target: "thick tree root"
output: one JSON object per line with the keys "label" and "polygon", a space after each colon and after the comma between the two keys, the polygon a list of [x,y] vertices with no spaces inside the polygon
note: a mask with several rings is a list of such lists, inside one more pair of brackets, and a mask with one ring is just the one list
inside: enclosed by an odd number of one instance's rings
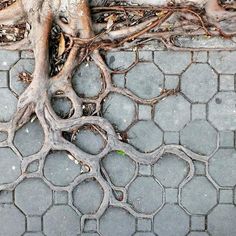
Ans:
{"label": "thick tree root", "polygon": [[[115,12],[140,11],[144,13],[148,11],[152,12],[151,16],[139,23],[122,28],[125,22],[121,22],[119,28],[116,23],[97,35],[93,32],[94,27],[92,23],[88,1],[78,0],[65,1],[68,5],[67,12],[63,12],[67,18],[66,22],[60,15],[60,8],[54,1],[25,1],[21,0],[0,12],[0,24],[13,24],[17,21],[25,19],[31,26],[30,38],[13,45],[2,45],[2,47],[14,50],[26,46],[33,49],[35,58],[35,68],[32,82],[19,99],[16,114],[9,123],[0,123],[0,131],[8,132],[8,140],[0,143],[0,147],[11,146],[14,151],[19,152],[14,148],[13,141],[15,132],[32,118],[32,115],[36,115],[44,131],[44,145],[38,153],[23,159],[22,167],[25,171],[22,176],[13,183],[4,185],[0,188],[12,188],[26,176],[40,176],[45,159],[50,150],[66,150],[76,162],[81,164],[85,169],[84,173],[76,178],[68,187],[67,191],[72,191],[75,185],[88,178],[95,178],[100,184],[104,191],[104,196],[102,204],[95,215],[83,215],[82,220],[100,217],[108,205],[121,206],[136,216],[142,217],[142,214],[135,212],[125,201],[127,194],[124,189],[113,186],[105,170],[100,168],[100,159],[112,151],[121,150],[137,162],[149,164],[155,163],[163,153],[174,153],[189,163],[190,171],[183,184],[190,180],[194,173],[193,159],[207,163],[208,157],[199,155],[179,145],[166,145],[148,154],[139,152],[133,147],[122,141],[110,123],[105,119],[98,116],[83,116],[83,103],[92,103],[96,105],[93,115],[100,114],[102,102],[109,93],[113,92],[125,95],[138,103],[153,104],[167,96],[175,94],[178,90],[168,90],[162,91],[161,95],[152,99],[141,99],[127,89],[121,89],[113,85],[111,79],[113,73],[120,73],[125,71],[113,71],[106,65],[98,49],[110,49],[116,47],[120,47],[133,42],[138,43],[147,38],[158,38],[163,40],[174,35],[201,33],[209,35],[221,34],[229,36],[235,34],[235,12],[227,12],[213,0],[209,0],[206,6],[206,15],[202,17],[199,13],[190,8],[168,7],[163,8],[153,7],[126,7],[122,6],[104,7],[94,7],[93,12],[111,10]],[[78,97],[73,90],[71,83],[72,76],[77,67],[89,56],[100,69],[104,84],[102,92],[96,99],[89,99]],[[49,41],[51,31],[54,21],[60,26],[64,35],[68,34],[73,41],[69,50],[67,58],[61,71],[51,78],[50,73]],[[84,152],[62,136],[63,132],[74,133],[87,124],[97,127],[102,132],[106,145],[102,152],[97,155],[91,155]],[[73,114],[67,119],[62,119],[57,116],[50,103],[52,96],[67,97],[73,104]],[[28,165],[37,160],[39,161],[39,171],[34,173],[26,173]],[[114,190],[123,192],[124,200],[119,202],[113,195]],[[163,31],[163,29],[177,19],[179,20],[174,29]],[[52,189],[61,189],[52,184],[48,182]],[[208,27],[206,19],[216,28]],[[185,20],[180,20],[187,14]],[[194,28],[193,32],[187,28]],[[128,70],[138,62],[137,60]],[[226,27],[224,22],[228,22]]]}

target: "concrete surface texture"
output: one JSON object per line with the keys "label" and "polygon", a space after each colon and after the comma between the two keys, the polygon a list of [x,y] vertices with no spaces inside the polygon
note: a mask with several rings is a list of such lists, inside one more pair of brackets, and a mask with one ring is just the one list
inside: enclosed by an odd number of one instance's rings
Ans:
{"label": "concrete surface texture", "polygon": [[[21,167],[22,159],[36,156],[44,144],[44,133],[39,121],[35,119],[25,125],[17,131],[14,140],[14,147],[2,147],[1,142],[7,139],[7,134],[0,131],[0,231],[0,236],[78,236],[224,236],[236,236],[236,188],[236,153],[235,149],[236,105],[235,81],[236,77],[236,51],[204,51],[196,52],[150,51],[138,51],[139,63],[123,74],[114,74],[112,79],[115,86],[132,91],[136,96],[150,102],[139,103],[124,95],[111,93],[104,99],[101,116],[105,118],[111,123],[118,134],[124,137],[123,140],[137,150],[134,158],[118,148],[101,158],[99,169],[110,188],[111,193],[108,204],[104,208],[104,200],[108,194],[102,187],[97,179],[91,178],[81,180],[80,176],[84,174],[84,167],[70,159],[70,155],[64,150],[51,150],[43,162],[32,161],[24,174]],[[15,111],[18,97],[28,85],[19,80],[18,73],[24,71],[33,72],[34,59],[29,52],[16,52],[0,51],[0,122],[10,121]],[[72,79],[73,88],[78,95],[94,99],[102,91],[102,80],[99,69],[92,63],[84,63]],[[106,144],[100,132],[85,127],[75,135],[73,143],[81,151],[95,156],[102,152]],[[136,52],[126,52],[111,52],[106,55],[107,64],[114,69],[126,69],[135,62]],[[65,118],[70,110],[71,102],[61,99],[53,99],[52,104],[56,113]],[[171,88],[174,92],[160,100],[155,98]],[[2,187],[14,183],[14,187]],[[182,151],[173,152],[174,147]]]}

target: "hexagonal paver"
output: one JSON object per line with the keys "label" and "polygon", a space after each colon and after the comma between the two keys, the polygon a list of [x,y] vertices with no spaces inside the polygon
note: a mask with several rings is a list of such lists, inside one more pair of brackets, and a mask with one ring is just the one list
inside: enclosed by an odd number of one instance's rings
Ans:
{"label": "hexagonal paver", "polygon": [[46,158],[44,166],[44,176],[53,184],[59,186],[65,186],[71,183],[81,172],[81,166],[76,164],[71,160],[68,157],[68,153],[64,151],[55,151],[57,152],[50,153]]}
{"label": "hexagonal paver", "polygon": [[84,214],[92,214],[96,212],[98,210],[101,203],[103,199],[103,194],[104,196],[103,190],[100,185],[96,180],[92,179],[88,179],[77,185],[73,191],[73,204]]}
{"label": "hexagonal paver", "polygon": [[131,184],[129,187],[128,192],[128,200],[129,204],[131,204],[135,210],[142,213],[149,214],[153,213],[157,210],[159,209],[162,204],[162,197],[163,193],[162,192],[162,188],[159,183],[154,180],[154,178],[150,177],[137,177]]}
{"label": "hexagonal paver", "polygon": [[167,153],[162,156],[157,162],[154,166],[154,175],[165,187],[169,187],[174,188],[178,187],[179,185],[184,179],[188,174],[189,170],[189,166],[187,162],[177,156],[176,155]]}
{"label": "hexagonal paver", "polygon": [[43,225],[44,233],[49,236],[57,236],[61,235],[66,236],[75,236],[79,235],[80,229],[80,217],[72,208],[67,205],[56,205],[58,206],[54,206],[47,211],[43,218]]}
{"label": "hexagonal paver", "polygon": [[78,96],[85,97],[93,97],[98,95],[102,88],[102,84],[101,75],[99,68],[97,67],[95,63],[89,62],[88,63],[84,63],[80,66],[78,71],[75,74],[72,79],[72,85],[75,91],[78,95]]}
{"label": "hexagonal paver", "polygon": [[209,52],[209,61],[213,68],[214,67],[217,71],[218,73],[227,74],[232,74],[236,73],[236,69],[234,65],[235,64],[230,62],[234,62],[236,59],[236,51],[211,51],[213,52]]}
{"label": "hexagonal paver", "polygon": [[226,236],[236,235],[236,226],[235,228],[236,220],[236,207],[232,205],[225,204],[223,205],[219,205],[215,208],[213,210],[209,215],[208,218],[208,230],[211,235],[217,236],[228,235]]}
{"label": "hexagonal paver", "polygon": [[85,128],[78,131],[73,142],[75,145],[85,152],[95,155],[100,153],[104,148],[106,144],[106,143],[103,137],[102,136],[98,131],[89,129],[90,128]]}
{"label": "hexagonal paver", "polygon": [[217,75],[209,65],[205,64],[192,64],[183,74],[181,80],[181,91],[193,102],[206,102],[216,93],[217,89]]}
{"label": "hexagonal paver", "polygon": [[100,231],[103,236],[130,236],[135,232],[135,218],[131,215],[125,210],[121,208],[108,208],[101,218],[100,219]]}
{"label": "hexagonal paver", "polygon": [[154,119],[155,121],[163,130],[168,131],[178,131],[182,129],[190,120],[190,109],[191,107],[189,102],[184,98],[180,95],[176,96],[170,96],[164,99],[157,103],[155,107],[155,112]]}
{"label": "hexagonal paver", "polygon": [[235,117],[236,111],[236,93],[234,92],[218,92],[212,99],[209,103],[208,106],[208,118],[212,123],[218,130],[235,130],[236,128],[236,121]]}
{"label": "hexagonal paver", "polygon": [[104,167],[109,176],[112,183],[117,186],[124,186],[128,184],[134,175],[135,173],[135,162],[130,159],[127,155],[119,154],[119,151],[115,152],[111,152],[102,160],[102,164]]}
{"label": "hexagonal paver", "polygon": [[[177,53],[173,51],[157,51],[155,52],[154,53],[154,61],[158,67],[160,67],[163,72],[169,74],[179,74],[183,72],[191,62],[191,53],[189,52],[179,52]],[[170,63],[171,61],[171,65]]]}
{"label": "hexagonal paver", "polygon": [[56,114],[60,117],[64,119],[65,119],[72,115],[74,113],[70,112],[72,111],[72,102],[68,98],[62,97],[53,97],[51,101],[52,107]]}
{"label": "hexagonal paver", "polygon": [[125,96],[114,93],[108,96],[104,101],[103,107],[102,112],[103,110],[103,116],[107,119],[121,131],[125,130],[132,122],[135,116],[135,104],[132,100]]}
{"label": "hexagonal paver", "polygon": [[16,111],[17,101],[17,99],[8,88],[0,88],[1,99],[0,100],[0,122],[6,122],[10,120]]}
{"label": "hexagonal paver", "polygon": [[161,210],[161,211],[156,214],[154,218],[154,232],[158,234],[158,236],[181,236],[186,235],[189,229],[189,216],[185,213],[183,209],[181,209],[178,205],[166,204]]}
{"label": "hexagonal paver", "polygon": [[[142,98],[147,99],[149,99],[159,96],[163,87],[164,80],[164,76],[160,70],[152,63],[139,63],[129,71],[126,76],[126,87],[132,91],[133,93]],[[152,73],[147,73],[148,71]]]}
{"label": "hexagonal paver", "polygon": [[142,152],[150,152],[156,149],[162,145],[163,141],[163,133],[156,125],[153,121],[139,121],[131,127],[128,132],[128,142]]}
{"label": "hexagonal paver", "polygon": [[21,165],[20,160],[14,152],[9,148],[0,148],[0,184],[4,184],[13,182],[14,181],[21,175]]}
{"label": "hexagonal paver", "polygon": [[217,131],[205,120],[195,120],[191,122],[181,131],[180,136],[180,140],[182,145],[188,148],[197,153],[204,155],[209,155],[216,149],[217,145]]}
{"label": "hexagonal paver", "polygon": [[40,215],[44,213],[48,208],[51,204],[52,200],[52,193],[51,189],[47,186],[43,180],[39,178],[30,178],[24,180],[16,187],[15,192],[15,202],[16,204],[25,214],[30,215]]}
{"label": "hexagonal paver", "polygon": [[106,54],[106,58],[107,64],[108,64],[110,68],[120,70],[127,68],[133,63],[135,62],[135,54],[134,52],[122,51],[119,51],[115,52],[109,52]]}
{"label": "hexagonal paver", "polygon": [[219,185],[224,186],[234,186],[236,182],[236,175],[235,171],[236,167],[236,153],[235,149],[219,149],[213,156],[209,161],[209,173],[211,176]]}
{"label": "hexagonal paver", "polygon": [[18,51],[1,50],[0,53],[0,70],[9,70],[12,65],[19,60],[20,56]]}
{"label": "hexagonal paver", "polygon": [[32,74],[34,70],[35,61],[32,59],[21,59],[11,68],[10,73],[10,88],[18,95],[22,94],[29,84],[24,82],[19,79],[19,74],[23,72],[26,72]]}
{"label": "hexagonal paver", "polygon": [[25,228],[25,217],[14,205],[4,204],[5,205],[0,205],[0,224],[1,228],[0,235],[3,236],[17,236],[22,235],[23,232],[24,234]]}
{"label": "hexagonal paver", "polygon": [[181,193],[182,198],[181,201],[183,206],[192,214],[207,214],[207,213],[212,207],[216,205],[217,201],[217,192],[213,185],[210,182],[205,176],[196,176],[192,179],[182,188]]}
{"label": "hexagonal paver", "polygon": [[33,122],[29,122],[27,123],[21,128],[16,132],[14,140],[14,144],[19,151],[20,151],[23,156],[28,156],[33,154],[39,151],[41,148],[43,144],[44,138],[44,133],[42,127],[37,119]]}

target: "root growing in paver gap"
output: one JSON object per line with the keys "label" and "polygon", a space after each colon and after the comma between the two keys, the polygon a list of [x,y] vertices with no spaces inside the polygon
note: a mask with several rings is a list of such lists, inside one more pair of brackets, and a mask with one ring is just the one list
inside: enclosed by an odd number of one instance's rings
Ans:
{"label": "root growing in paver gap", "polygon": [[[141,45],[148,39],[159,39],[169,48],[177,49],[174,38],[180,35],[194,35],[221,36],[230,37],[236,35],[236,11],[227,11],[214,0],[208,0],[203,10],[192,6],[167,6],[163,7],[151,6],[137,6],[125,5],[92,7],[92,12],[95,18],[92,22],[88,0],[67,0],[67,9],[61,9],[60,1],[40,0],[17,0],[9,6],[0,4],[0,23],[2,28],[23,22],[30,25],[24,39],[16,37],[16,43],[9,40],[2,40],[0,47],[13,50],[26,48],[33,50],[35,58],[35,67],[32,76],[26,72],[19,75],[22,81],[29,83],[28,87],[19,98],[16,112],[12,120],[7,123],[0,123],[0,130],[8,132],[8,141],[0,143],[1,146],[13,146],[14,135],[17,130],[29,121],[35,114],[44,130],[45,141],[42,149],[38,154],[24,158],[22,168],[26,170],[28,165],[34,161],[39,160],[41,169],[38,174],[42,173],[42,164],[50,150],[67,150],[73,158],[85,168],[86,172],[75,180],[77,184],[87,178],[95,177],[102,187],[104,192],[104,199],[99,210],[93,217],[100,217],[108,205],[110,197],[116,189],[109,184],[104,173],[100,171],[100,159],[112,151],[121,150],[135,160],[145,163],[154,163],[165,152],[171,151],[172,153],[181,154],[191,165],[192,161],[185,153],[190,151],[179,145],[164,146],[148,154],[140,153],[127,143],[127,136],[122,132],[121,140],[111,124],[106,119],[99,117],[104,98],[111,92],[127,96],[139,104],[148,104],[152,105],[165,97],[178,93],[178,89],[168,90],[163,90],[159,96],[151,99],[142,99],[135,95],[132,91],[114,86],[111,80],[112,74],[125,73],[138,63],[138,59],[125,71],[110,70],[100,53],[101,50]],[[103,81],[103,89],[96,99],[79,97],[72,88],[71,80],[74,72],[89,57],[100,69]],[[75,133],[84,126],[95,129],[105,140],[106,144],[102,152],[97,155],[91,155],[82,151],[71,142]],[[57,116],[51,105],[51,100],[56,97],[68,98],[72,105],[72,109],[69,115],[63,119]],[[114,199],[113,205],[121,206],[134,214],[133,210],[123,202],[123,198]],[[18,180],[11,184],[3,186],[13,187],[20,181]],[[200,159],[197,154],[191,153],[194,159]],[[56,35],[51,35],[54,29]],[[92,217],[88,215],[83,219]]]}

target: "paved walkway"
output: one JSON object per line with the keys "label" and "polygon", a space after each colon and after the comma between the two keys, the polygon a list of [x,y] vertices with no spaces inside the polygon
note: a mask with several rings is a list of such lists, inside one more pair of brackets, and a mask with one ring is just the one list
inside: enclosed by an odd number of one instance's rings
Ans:
{"label": "paved walkway", "polygon": [[[0,236],[77,236],[156,236],[236,236],[236,188],[236,153],[235,149],[236,105],[235,78],[236,70],[236,51],[228,52],[221,51],[185,52],[155,51],[139,51],[139,63],[125,74],[117,74],[113,76],[113,83],[118,87],[132,91],[137,97],[138,102],[124,95],[112,93],[105,98],[102,109],[102,116],[110,121],[123,140],[133,146],[137,151],[133,157],[118,149],[101,158],[100,167],[102,174],[113,191],[107,209],[94,219],[94,214],[101,209],[106,195],[97,180],[91,178],[78,183],[77,179],[85,170],[76,162],[70,160],[70,155],[64,151],[51,151],[45,159],[43,171],[38,173],[38,178],[29,177],[31,173],[37,173],[39,166],[39,161],[33,161],[26,170],[28,178],[22,178],[21,160],[40,151],[44,141],[44,133],[37,119],[30,122],[17,131],[12,148],[0,147],[0,217]],[[9,121],[15,111],[18,96],[23,92],[27,85],[19,81],[18,74],[23,71],[33,72],[34,61],[29,53],[0,51],[0,121]],[[96,97],[102,89],[102,80],[98,69],[93,63],[84,64],[72,80],[74,89],[79,96]],[[100,132],[86,126],[76,134],[73,143],[84,152],[95,155],[100,154],[106,144]],[[135,52],[112,52],[107,55],[107,62],[111,68],[125,69],[135,61]],[[70,101],[59,99],[53,99],[53,107],[59,116],[66,118],[70,110]],[[159,101],[155,98],[170,89],[173,93]],[[85,114],[89,114],[93,108],[90,104],[84,107]],[[4,184],[16,182],[13,188],[3,189]],[[0,132],[0,144],[7,138],[7,134]]]}

